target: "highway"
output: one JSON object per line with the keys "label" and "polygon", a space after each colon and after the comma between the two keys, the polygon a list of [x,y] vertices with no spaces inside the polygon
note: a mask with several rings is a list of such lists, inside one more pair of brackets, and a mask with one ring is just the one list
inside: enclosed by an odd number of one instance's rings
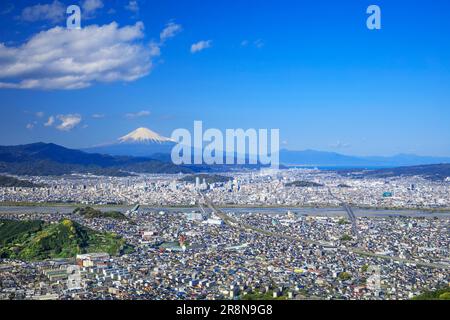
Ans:
{"label": "highway", "polygon": [[357,229],[357,223],[356,216],[353,211],[351,207],[346,203],[342,201],[342,200],[338,198],[332,193],[330,188],[328,188],[328,191],[331,197],[339,201],[342,207],[343,207],[347,214],[352,225],[352,234],[356,237],[358,242],[360,242],[359,239],[360,241],[359,235]]}

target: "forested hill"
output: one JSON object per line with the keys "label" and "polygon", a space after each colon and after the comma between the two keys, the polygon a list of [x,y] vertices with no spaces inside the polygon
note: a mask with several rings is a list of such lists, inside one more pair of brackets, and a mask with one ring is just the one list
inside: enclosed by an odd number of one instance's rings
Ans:
{"label": "forested hill", "polygon": [[0,173],[35,176],[62,175],[76,173],[88,173],[107,176],[129,176],[132,172],[143,173],[189,173],[193,170],[182,166],[177,166],[169,162],[165,162],[148,158],[103,155],[87,153],[82,151],[67,148],[51,143],[36,143],[32,144],[15,146],[0,146]]}
{"label": "forested hill", "polygon": [[111,233],[101,233],[92,230],[68,219],[65,219],[57,223],[52,224],[41,221],[22,221],[0,220],[0,258],[4,258],[36,261],[41,260],[59,258],[71,258],[76,256],[77,254],[95,252],[106,252],[112,255],[117,255],[130,249],[125,240]]}

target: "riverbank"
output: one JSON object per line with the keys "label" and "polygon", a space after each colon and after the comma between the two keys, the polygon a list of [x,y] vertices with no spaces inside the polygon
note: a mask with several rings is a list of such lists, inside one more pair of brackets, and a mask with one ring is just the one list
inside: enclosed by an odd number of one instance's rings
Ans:
{"label": "riverbank", "polygon": [[[300,216],[344,217],[348,216],[346,212],[343,208],[330,207],[326,208],[290,207],[254,207],[256,206],[240,207],[235,206],[231,207],[220,207],[220,209],[229,214],[244,214],[249,212],[273,215],[283,215],[290,211]],[[404,217],[427,218],[442,218],[446,219],[450,218],[450,211],[435,212],[420,210],[401,210],[369,209],[362,209],[354,208],[354,214],[358,217]],[[71,205],[57,204],[59,205],[21,206],[0,206],[0,215],[37,214],[52,214],[56,213],[67,214],[72,214],[78,205]],[[163,211],[167,213],[188,213],[194,211],[198,211],[199,207],[186,207],[141,206],[140,211],[144,213]],[[124,213],[132,207],[130,206],[106,206],[91,206],[94,208],[103,211],[116,211]],[[84,208],[87,205],[79,205]]]}
{"label": "riverbank", "polygon": [[[73,208],[89,206],[95,208],[121,208],[123,209],[132,207],[136,204],[92,204],[52,202],[45,203],[29,202],[0,202],[0,207],[52,207],[56,208],[61,207],[71,207]],[[319,206],[288,206],[266,205],[248,205],[226,204],[217,206],[223,209],[283,209],[287,210],[306,209],[333,209],[340,210],[341,206],[325,206],[327,205]],[[431,213],[450,213],[450,208],[434,208],[412,207],[372,207],[358,206],[350,205],[354,210],[389,211],[417,211]],[[143,205],[140,207],[147,208],[176,209],[194,209],[199,207],[195,205],[185,204],[187,205],[172,205],[168,206],[162,205]]]}

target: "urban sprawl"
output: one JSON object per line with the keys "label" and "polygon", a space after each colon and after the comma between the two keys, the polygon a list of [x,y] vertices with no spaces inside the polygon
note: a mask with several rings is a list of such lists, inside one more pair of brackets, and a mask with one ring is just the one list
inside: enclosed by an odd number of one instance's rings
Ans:
{"label": "urban sprawl", "polygon": [[[123,238],[134,250],[118,257],[102,252],[80,254],[71,258],[39,261],[0,260],[0,299],[244,299],[248,298],[297,299],[410,299],[426,291],[449,286],[449,262],[450,181],[432,181],[419,177],[365,178],[345,177],[334,172],[308,169],[291,169],[279,171],[266,170],[225,173],[228,181],[209,183],[199,177],[193,182],[182,181],[183,175],[139,175],[131,177],[103,177],[87,175],[76,175],[64,177],[27,177],[31,182],[46,186],[31,188],[0,188],[0,219],[17,220],[42,220],[53,224],[67,218],[98,232],[111,232]],[[113,208],[125,214],[128,219],[88,218],[72,211],[76,206],[92,206],[100,209]]]}

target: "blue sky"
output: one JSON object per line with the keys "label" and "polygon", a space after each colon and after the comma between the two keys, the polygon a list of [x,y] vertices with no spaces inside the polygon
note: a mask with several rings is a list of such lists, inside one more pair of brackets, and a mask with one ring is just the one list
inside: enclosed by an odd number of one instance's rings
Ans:
{"label": "blue sky", "polygon": [[[0,81],[0,144],[5,145],[42,141],[53,142],[70,147],[85,147],[112,141],[138,127],[145,126],[168,137],[175,128],[192,128],[194,120],[203,120],[205,128],[280,128],[282,147],[294,150],[317,149],[356,155],[391,155],[401,153],[450,156],[450,5],[448,1],[365,0],[351,1],[232,1],[112,0],[65,1],[61,0],[15,1],[3,0],[0,5]],[[65,30],[65,15],[60,12],[70,4],[82,5],[83,38],[78,39],[74,30]],[[379,5],[382,13],[382,30],[368,30],[366,8],[373,3]],[[66,36],[76,40],[74,47],[65,46]]]}

